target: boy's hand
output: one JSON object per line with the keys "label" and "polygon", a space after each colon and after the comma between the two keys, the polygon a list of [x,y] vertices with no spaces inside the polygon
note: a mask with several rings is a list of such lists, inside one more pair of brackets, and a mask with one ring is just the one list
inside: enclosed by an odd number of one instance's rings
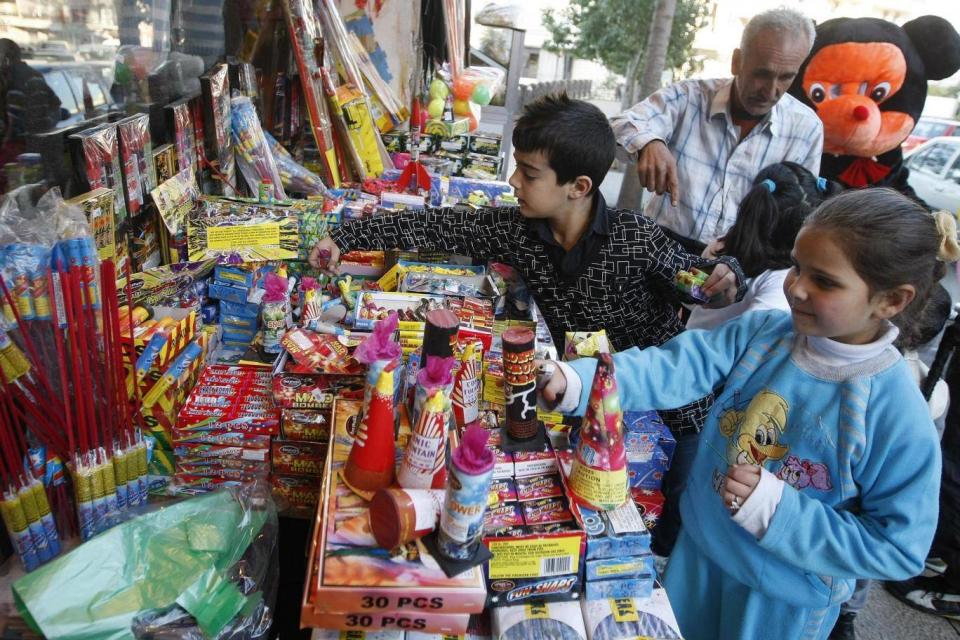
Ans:
{"label": "boy's hand", "polygon": [[340,249],[330,236],[326,236],[317,243],[311,250],[308,261],[312,267],[319,270],[328,275],[333,276],[337,275],[339,271]]}
{"label": "boy's hand", "polygon": [[535,363],[538,372],[537,379],[537,387],[540,391],[540,397],[546,407],[551,408],[555,407],[562,399],[567,389],[567,381],[565,376],[560,367],[549,361],[537,360]]}
{"label": "boy's hand", "polygon": [[637,172],[641,185],[648,190],[660,195],[669,192],[672,206],[677,206],[679,199],[679,186],[676,160],[664,142],[659,140],[654,140],[644,146],[638,153]]}
{"label": "boy's hand", "polygon": [[721,308],[727,306],[735,301],[738,289],[736,273],[725,264],[720,263],[714,266],[703,287],[703,291],[709,298],[709,302],[702,306],[709,308]]}
{"label": "boy's hand", "polygon": [[725,481],[723,499],[732,515],[740,509],[750,496],[760,481],[761,470],[759,466],[748,464],[739,464],[729,466]]}

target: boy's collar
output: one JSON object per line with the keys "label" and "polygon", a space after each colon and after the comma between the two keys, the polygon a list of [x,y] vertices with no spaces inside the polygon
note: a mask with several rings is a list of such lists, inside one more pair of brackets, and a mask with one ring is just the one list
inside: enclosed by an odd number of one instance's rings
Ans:
{"label": "boy's collar", "polygon": [[[606,204],[605,200],[598,189],[593,196],[593,210],[591,222],[581,239],[591,233],[604,236],[610,236],[610,211]],[[532,220],[540,235],[542,240],[554,242],[553,236],[549,221],[545,219]]]}

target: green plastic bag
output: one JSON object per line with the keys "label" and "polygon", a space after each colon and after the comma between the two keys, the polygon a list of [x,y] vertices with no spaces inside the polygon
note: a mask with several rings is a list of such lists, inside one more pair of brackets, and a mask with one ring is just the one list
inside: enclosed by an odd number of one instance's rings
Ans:
{"label": "green plastic bag", "polygon": [[[254,540],[263,545],[261,531],[268,520],[276,526],[276,512],[268,491],[257,485],[225,489],[172,504],[119,525],[95,537],[68,554],[21,578],[12,586],[17,607],[28,624],[47,638],[105,640],[134,638],[130,625],[138,615],[179,605],[194,616],[206,637],[215,637],[231,619],[261,597],[258,592],[245,597],[229,578],[230,569],[241,559]],[[276,539],[267,541],[275,547]]]}

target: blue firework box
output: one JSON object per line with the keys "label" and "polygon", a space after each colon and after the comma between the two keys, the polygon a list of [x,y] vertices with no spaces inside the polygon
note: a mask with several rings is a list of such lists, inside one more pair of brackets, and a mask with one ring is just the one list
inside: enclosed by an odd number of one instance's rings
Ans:
{"label": "blue firework box", "polygon": [[623,413],[624,432],[643,434],[645,441],[655,442],[667,457],[667,469],[672,460],[676,446],[676,441],[669,428],[665,425],[656,411],[636,412],[629,411]]}
{"label": "blue firework box", "polygon": [[630,598],[587,600],[580,602],[588,640],[618,640],[630,638],[647,638],[659,640],[682,640],[677,621],[664,588],[656,587],[647,598]]}
{"label": "blue firework box", "polygon": [[584,599],[589,600],[597,600],[627,598],[648,598],[652,593],[655,579],[651,576],[647,577],[631,578],[612,580],[606,580],[586,582],[584,589]]}
{"label": "blue firework box", "polygon": [[627,578],[655,577],[654,558],[652,554],[646,554],[628,557],[597,559],[587,560],[585,564],[586,572],[585,579],[588,581],[611,580]]}

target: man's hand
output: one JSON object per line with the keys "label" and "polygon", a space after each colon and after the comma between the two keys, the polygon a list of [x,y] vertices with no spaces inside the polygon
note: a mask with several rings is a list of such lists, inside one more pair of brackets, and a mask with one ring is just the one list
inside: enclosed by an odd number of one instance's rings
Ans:
{"label": "man's hand", "polygon": [[736,273],[725,264],[721,263],[715,266],[703,286],[703,291],[709,298],[709,302],[702,306],[709,308],[721,308],[727,306],[735,301],[738,289]]}
{"label": "man's hand", "polygon": [[723,496],[723,500],[732,514],[739,510],[751,495],[760,481],[761,471],[759,466],[748,464],[739,464],[730,466],[726,475]]}
{"label": "man's hand", "polygon": [[340,249],[329,235],[319,241],[311,250],[308,261],[312,267],[319,270],[328,275],[333,276],[337,275],[339,271]]}
{"label": "man's hand", "polygon": [[654,140],[643,147],[638,153],[637,171],[641,185],[648,190],[660,195],[669,192],[672,206],[677,206],[679,199],[678,171],[675,159],[664,142],[659,140]]}

